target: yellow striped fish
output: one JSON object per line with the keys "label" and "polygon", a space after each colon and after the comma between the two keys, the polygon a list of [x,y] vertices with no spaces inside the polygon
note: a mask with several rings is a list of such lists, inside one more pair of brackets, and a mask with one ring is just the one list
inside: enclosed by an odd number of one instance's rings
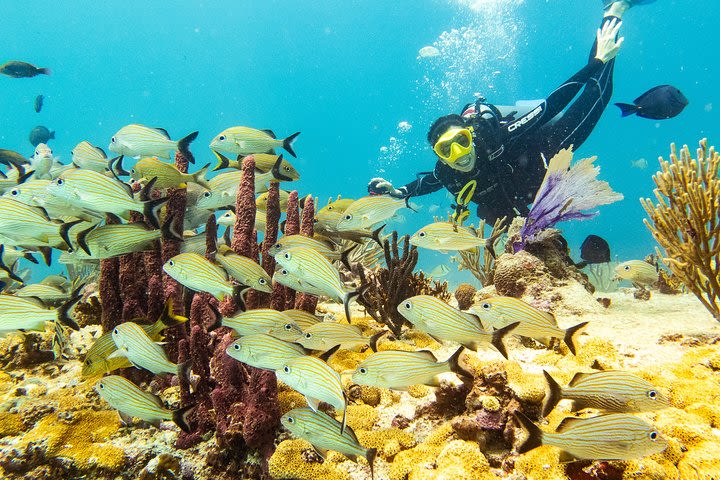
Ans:
{"label": "yellow striped fish", "polygon": [[155,241],[162,238],[183,241],[183,237],[174,231],[171,217],[165,221],[161,229],[151,229],[143,222],[124,224],[108,224],[91,228],[78,233],[77,242],[86,255],[77,254],[78,259],[105,259],[129,253],[152,249]]}
{"label": "yellow striped fish", "polygon": [[[257,197],[256,202],[256,208],[262,211],[266,211],[269,192],[265,192]],[[279,194],[279,200],[280,208],[281,212],[286,212],[287,208],[287,204],[289,196],[289,192],[280,189]]]}
{"label": "yellow striped fish", "polygon": [[342,218],[342,213],[356,200],[348,198],[346,199],[338,198],[338,199],[329,203],[316,212],[315,217],[315,224],[323,229],[337,231],[337,224]]}
{"label": "yellow striped fish", "polygon": [[187,421],[187,416],[194,406],[192,405],[175,410],[171,410],[165,407],[159,397],[144,391],[133,383],[123,377],[115,375],[111,375],[103,378],[97,382],[95,389],[101,398],[120,413],[124,420],[134,417],[147,422],[159,428],[161,422],[165,420],[171,420],[184,431],[190,433],[190,428]]}
{"label": "yellow striped fish", "polygon": [[3,245],[2,253],[1,251],[0,256],[0,260],[7,266],[12,266],[19,260],[23,258],[33,263],[37,264],[38,262],[36,258],[32,254],[32,253],[23,249],[16,249],[12,247]]}
{"label": "yellow striped fish", "polygon": [[[112,332],[106,332],[95,340],[86,353],[83,363],[81,374],[83,378],[99,376],[117,369],[131,367],[132,365],[126,357],[115,357],[108,359],[112,353],[118,350],[112,337]],[[150,338],[154,341],[161,341],[162,337],[161,332],[166,328],[175,326],[188,321],[188,318],[175,314],[172,307],[172,303],[169,299],[165,304],[163,310],[155,323],[140,325]],[[132,319],[137,323],[144,319]]]}
{"label": "yellow striped fish", "polygon": [[45,143],[40,143],[35,147],[34,155],[30,157],[31,167],[34,177],[39,179],[42,178],[50,178],[49,173],[54,163],[54,157],[51,149]]}
{"label": "yellow striped fish", "polygon": [[546,417],[555,407],[559,401],[566,399],[573,401],[572,412],[588,408],[592,408],[612,412],[626,413],[652,411],[670,407],[669,400],[653,385],[644,379],[626,372],[618,371],[604,371],[588,373],[577,373],[567,387],[563,388],[554,380],[550,374],[544,371],[547,383],[546,394],[543,404],[542,413]]}
{"label": "yellow striped fish", "polygon": [[39,282],[40,284],[52,286],[60,288],[64,288],[68,286],[68,278],[62,275],[57,274],[49,275]]}
{"label": "yellow striped fish", "polygon": [[249,258],[237,254],[231,249],[225,245],[221,245],[218,249],[216,260],[227,272],[227,273],[241,284],[262,292],[271,293],[272,291],[271,278],[257,262]]}
{"label": "yellow striped fish", "polygon": [[411,236],[410,243],[415,246],[432,250],[443,252],[466,250],[474,248],[485,247],[487,248],[492,245],[491,239],[484,239],[473,228],[456,225],[450,222],[436,222],[423,227]]}
{"label": "yellow striped fish", "polygon": [[138,124],[130,124],[120,129],[111,139],[109,150],[119,155],[123,155],[132,157],[149,156],[156,156],[162,158],[171,158],[173,152],[178,150],[182,151],[187,150],[189,145],[197,136],[199,132],[194,132],[177,141],[173,141],[166,130],[159,128],[153,128]]}
{"label": "yellow striped fish", "polygon": [[[242,170],[238,170],[220,174],[214,177],[207,182],[207,190],[203,192],[196,204],[197,208],[209,210],[214,210],[231,205],[235,205],[237,193],[242,175]],[[275,174],[275,169],[265,173],[256,173],[254,180],[255,194],[268,191],[268,182],[288,181],[284,177],[280,177]]]}
{"label": "yellow striped fish", "polygon": [[5,197],[0,197],[0,231],[3,237],[3,244],[8,245],[37,246],[46,246],[61,247],[54,242],[53,238],[62,237],[67,245],[71,245],[66,232],[73,224],[66,224],[61,221],[53,221],[48,218],[43,210]]}
{"label": "yellow striped fish", "polygon": [[[221,215],[218,219],[218,225],[228,227],[234,227],[237,218],[234,212],[228,211]],[[265,231],[266,229],[266,216],[265,212],[261,211],[256,211],[254,227],[258,232]]]}
{"label": "yellow striped fish", "polygon": [[591,460],[607,461],[618,460],[631,460],[662,452],[667,448],[668,442],[654,427],[636,416],[628,414],[610,414],[587,418],[566,417],[558,427],[556,433],[545,433],[520,411],[516,411],[512,414],[528,435],[516,450],[521,454],[543,445],[550,445],[561,449],[560,461]]}
{"label": "yellow striped fish", "polygon": [[31,297],[40,299],[43,303],[50,304],[57,304],[67,300],[70,294],[70,293],[60,288],[39,283],[25,286],[14,292],[19,297]]}
{"label": "yellow striped fish", "polygon": [[276,371],[277,378],[288,386],[305,396],[309,406],[313,411],[317,411],[320,402],[328,403],[337,410],[343,409],[343,419],[340,430],[343,434],[346,422],[346,396],[343,389],[340,375],[321,359],[310,356],[302,356],[289,361]]}
{"label": "yellow striped fish", "polygon": [[109,161],[104,150],[102,148],[94,146],[89,141],[82,141],[75,146],[71,152],[72,156],[72,163],[76,166],[74,167],[95,171],[103,174],[109,170]]}
{"label": "yellow striped fish", "polygon": [[[91,170],[72,169],[65,172],[46,188],[49,195],[65,200],[77,207],[100,213],[112,213],[127,220],[133,211],[143,213],[156,228],[158,226],[157,211],[168,199],[162,198],[144,201],[134,198],[128,186],[112,178]],[[141,194],[141,198],[147,195],[152,186],[151,183]]]}
{"label": "yellow striped fish", "polygon": [[307,328],[322,321],[322,319],[304,310],[296,309],[292,309],[288,310],[284,310],[283,313],[290,317],[303,331]]}
{"label": "yellow striped fish", "polygon": [[328,450],[336,451],[356,461],[361,457],[367,460],[371,473],[371,479],[374,479],[374,461],[376,454],[376,449],[363,447],[359,442],[352,428],[347,427],[342,435],[337,431],[342,429],[342,424],[322,411],[315,411],[310,408],[304,407],[291,410],[281,417],[281,424],[295,436],[309,442],[324,458]]}
{"label": "yellow striped fish", "polygon": [[[281,158],[278,171],[284,176],[287,177],[292,181],[299,180],[300,176],[298,172],[289,161],[283,158],[279,155],[261,153],[252,155],[255,162],[255,169],[263,173],[269,171],[276,165],[279,158]],[[238,155],[236,160],[232,160],[218,152],[213,150],[213,152],[218,159],[218,164],[213,171],[229,168],[240,170],[242,166],[244,155]]]}
{"label": "yellow striped fish", "polygon": [[378,195],[376,196],[369,196],[358,199],[345,209],[336,225],[337,231],[360,230],[367,230],[380,223],[386,221],[394,216],[398,210],[405,207],[410,208],[406,199],[398,199],[384,195]]}
{"label": "yellow striped fish", "polygon": [[226,272],[220,267],[214,264],[201,255],[194,253],[182,253],[170,259],[164,264],[163,269],[168,275],[186,287],[192,290],[210,293],[219,300],[223,300],[227,296],[231,296],[233,292],[233,286],[228,279]]}
{"label": "yellow striped fish", "polygon": [[317,251],[330,260],[338,260],[341,256],[341,252],[335,250],[334,246],[327,242],[306,236],[305,235],[295,234],[296,235],[283,236],[272,246],[268,250],[269,255],[274,256],[283,251],[289,248],[301,246],[311,248]]}
{"label": "yellow striped fish", "polygon": [[364,346],[369,344],[370,339],[364,336],[358,327],[348,324],[344,324],[332,322],[319,322],[303,330],[302,336],[297,339],[297,343],[310,350],[326,351],[334,347],[339,345],[340,349],[349,350],[357,350]]}
{"label": "yellow striped fish", "polygon": [[491,344],[507,359],[507,353],[503,341],[504,337],[512,332],[519,324],[514,323],[492,332],[484,330],[480,321],[475,315],[459,310],[449,305],[437,297],[426,295],[418,295],[402,301],[397,307],[398,312],[418,329],[440,340],[457,342],[472,350],[477,350],[481,344]]}
{"label": "yellow striped fish", "polygon": [[460,346],[449,359],[440,363],[431,351],[408,352],[404,351],[381,351],[372,354],[360,363],[352,374],[352,381],[358,384],[398,390],[405,390],[411,386],[420,384],[435,387],[440,385],[440,376],[451,371],[466,378],[469,374],[459,366],[458,361],[465,347]]}
{"label": "yellow striped fish", "polygon": [[651,285],[657,282],[659,277],[658,268],[642,260],[630,260],[619,265],[615,268],[616,274],[616,278],[626,280],[641,286]]}
{"label": "yellow striped fish", "polygon": [[241,336],[257,334],[266,334],[285,341],[294,342],[303,334],[300,328],[287,316],[282,312],[273,309],[265,308],[244,311],[232,317],[223,317],[222,321],[222,325],[233,329]]}
{"label": "yellow striped fish", "polygon": [[274,273],[273,277],[273,281],[292,289],[297,292],[306,293],[318,296],[322,296],[325,295],[324,291],[306,281],[291,273],[286,268],[278,267]]}
{"label": "yellow striped fish", "polygon": [[135,165],[130,171],[130,175],[133,180],[139,183],[146,183],[156,177],[155,187],[163,189],[176,187],[184,188],[191,182],[202,185],[207,185],[207,181],[205,177],[209,164],[194,173],[183,173],[179,171],[175,165],[160,160],[156,157],[146,157],[137,161]]}
{"label": "yellow striped fish", "polygon": [[108,357],[126,357],[132,364],[138,368],[143,368],[155,374],[168,373],[174,374],[178,373],[178,365],[171,362],[168,358],[166,353],[161,346],[153,341],[141,326],[133,322],[125,322],[116,326],[112,332],[112,338],[118,349]]}
{"label": "yellow striped fish", "polygon": [[311,248],[299,246],[286,249],[280,254],[275,256],[275,260],[292,275],[309,283],[331,298],[340,301],[344,304],[346,318],[349,324],[351,320],[349,303],[352,298],[359,294],[355,291],[347,291],[341,281],[339,272],[327,258],[317,251]]}
{"label": "yellow striped fish", "polygon": [[238,155],[246,155],[263,153],[267,153],[275,148],[282,147],[294,157],[297,157],[292,147],[293,142],[300,133],[299,131],[283,139],[277,139],[274,133],[270,130],[260,130],[248,127],[240,126],[236,126],[224,130],[213,139],[210,145],[212,150]]}
{"label": "yellow striped fish", "polygon": [[555,318],[551,313],[538,310],[525,302],[515,298],[502,296],[484,299],[470,309],[472,313],[476,314],[484,324],[497,328],[501,328],[516,322],[520,322],[513,334],[532,338],[544,342],[549,338],[555,338],[562,339],[566,344],[571,352],[575,355],[577,351],[577,336],[589,322],[583,322],[567,329],[558,328]]}
{"label": "yellow striped fish", "polygon": [[64,199],[48,195],[47,189],[52,180],[32,179],[5,192],[3,196],[20,202],[30,206],[40,207],[44,208],[48,215],[52,217],[57,217],[65,215],[70,215],[87,220],[99,218],[99,214],[95,213],[95,218],[84,210],[73,205]]}
{"label": "yellow striped fish", "polygon": [[306,355],[307,353],[301,346],[274,337],[266,334],[252,334],[240,338],[227,347],[226,351],[229,356],[252,367],[274,371],[280,368],[287,362],[297,357]]}
{"label": "yellow striped fish", "polygon": [[71,298],[61,306],[56,309],[49,309],[36,300],[3,293],[0,296],[0,336],[4,336],[6,333],[21,330],[44,331],[47,322],[59,322],[75,330],[79,330],[79,326],[70,316],[71,309],[80,297],[76,292],[71,293]]}
{"label": "yellow striped fish", "polygon": [[[0,192],[4,192],[5,190],[10,189],[18,185],[21,177],[26,178],[25,171],[19,169],[23,167],[16,167],[3,173],[3,175],[0,175]],[[1,149],[0,151],[7,151]]]}

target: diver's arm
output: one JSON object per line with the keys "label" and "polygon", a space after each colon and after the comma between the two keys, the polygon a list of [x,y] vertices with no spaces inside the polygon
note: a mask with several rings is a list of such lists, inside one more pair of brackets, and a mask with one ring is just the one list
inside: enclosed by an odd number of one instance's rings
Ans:
{"label": "diver's arm", "polygon": [[442,182],[437,177],[435,171],[431,172],[426,172],[419,174],[417,179],[402,187],[399,190],[410,196],[423,196],[440,190],[443,186]]}

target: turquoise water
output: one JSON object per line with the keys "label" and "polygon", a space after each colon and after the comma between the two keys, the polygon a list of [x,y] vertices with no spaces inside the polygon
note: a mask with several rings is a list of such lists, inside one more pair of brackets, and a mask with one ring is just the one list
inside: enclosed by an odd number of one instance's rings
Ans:
{"label": "turquoise water", "polygon": [[[310,2],[78,2],[2,2],[2,60],[24,60],[53,70],[53,76],[28,79],[0,78],[0,148],[14,149],[28,156],[33,152],[26,135],[36,125],[45,125],[58,133],[50,145],[63,162],[70,162],[70,151],[81,139],[106,148],[111,136],[122,126],[134,122],[166,128],[175,139],[197,129],[201,133],[192,148],[199,166],[212,160],[208,142],[223,129],[237,124],[272,129],[280,136],[302,131],[295,145],[299,158],[293,162],[303,177],[294,187],[324,199],[338,194],[355,198],[364,195],[369,178],[382,175],[399,186],[413,179],[416,171],[431,170],[436,160],[424,137],[435,117],[457,111],[478,92],[497,104],[542,97],[584,65],[601,17],[600,0],[435,1],[363,2],[314,1]],[[637,199],[651,194],[657,155],[666,155],[670,141],[692,145],[705,136],[717,144],[720,121],[720,66],[714,34],[720,6],[716,0],[660,1],[628,12],[622,32],[626,39],[616,64],[614,101],[628,102],[655,85],[669,83],[679,88],[691,102],[679,117],[659,122],[633,117],[621,119],[617,108],[611,105],[578,155],[598,155],[603,177],[626,199],[603,209],[597,219],[565,226],[574,252],[588,232],[606,236],[619,259],[642,257],[655,246],[642,221],[644,213]],[[410,233],[445,212],[451,202],[442,191],[413,201],[423,206],[419,213],[403,212],[404,221],[395,225],[403,233]],[[420,264],[428,270],[444,259],[442,255],[423,250]],[[418,49],[435,44],[443,54],[439,57],[418,59]],[[43,112],[34,113],[33,100],[38,93],[46,96]],[[646,158],[647,169],[632,168],[631,161]]]}

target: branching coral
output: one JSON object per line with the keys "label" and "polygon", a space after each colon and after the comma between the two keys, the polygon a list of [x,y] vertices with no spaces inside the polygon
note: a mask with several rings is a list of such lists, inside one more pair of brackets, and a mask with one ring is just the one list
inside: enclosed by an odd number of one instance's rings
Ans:
{"label": "branching coral", "polygon": [[644,222],[665,252],[662,260],[669,268],[715,317],[720,322],[720,180],[718,176],[720,164],[720,156],[713,146],[709,148],[705,138],[697,150],[696,158],[692,158],[689,148],[685,145],[678,154],[675,144],[671,145],[670,162],[660,158],[661,171],[652,176],[657,186],[654,191],[657,203],[650,199],[640,199],[650,218]]}
{"label": "branching coral", "polygon": [[[494,260],[494,256],[489,248],[475,248],[468,250],[463,250],[458,252],[459,256],[454,256],[450,258],[458,263],[458,270],[468,270],[480,283],[482,287],[493,284]],[[493,249],[496,253],[498,251],[495,247],[500,243],[502,234],[507,230],[506,217],[496,220],[492,228],[489,238],[494,238]],[[485,232],[485,221],[482,219],[477,229],[478,232]]]}
{"label": "branching coral", "polygon": [[592,157],[581,160],[571,167],[573,153],[571,149],[563,149],[550,160],[543,182],[538,191],[526,221],[520,232],[520,241],[513,245],[515,252],[524,249],[526,244],[543,238],[542,233],[560,222],[577,219],[587,219],[596,216],[598,212],[587,211],[622,199],[622,195],[613,191],[607,182],[601,181],[596,178],[600,171],[593,163],[597,157]]}

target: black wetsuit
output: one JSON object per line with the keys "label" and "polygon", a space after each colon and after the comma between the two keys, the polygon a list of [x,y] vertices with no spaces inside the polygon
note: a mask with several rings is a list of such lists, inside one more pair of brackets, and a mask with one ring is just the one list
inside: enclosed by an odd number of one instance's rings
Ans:
{"label": "black wetsuit", "polygon": [[[504,216],[511,218],[519,214],[526,215],[530,204],[545,175],[545,160],[549,161],[558,151],[571,146],[576,150],[588,137],[608,103],[612,94],[614,59],[604,64],[596,58],[596,43],[592,49],[588,64],[557,88],[535,108],[519,118],[504,119],[500,124],[499,148],[493,151],[493,159],[486,153],[487,148],[482,140],[475,139],[476,160],[474,169],[469,172],[461,172],[439,161],[432,172],[418,173],[418,178],[401,189],[413,196],[429,194],[444,187],[456,196],[470,180],[477,180],[477,188],[471,201],[478,204],[477,215],[490,223]],[[606,17],[603,22],[611,21],[613,17]],[[573,101],[582,88],[582,93]]]}

